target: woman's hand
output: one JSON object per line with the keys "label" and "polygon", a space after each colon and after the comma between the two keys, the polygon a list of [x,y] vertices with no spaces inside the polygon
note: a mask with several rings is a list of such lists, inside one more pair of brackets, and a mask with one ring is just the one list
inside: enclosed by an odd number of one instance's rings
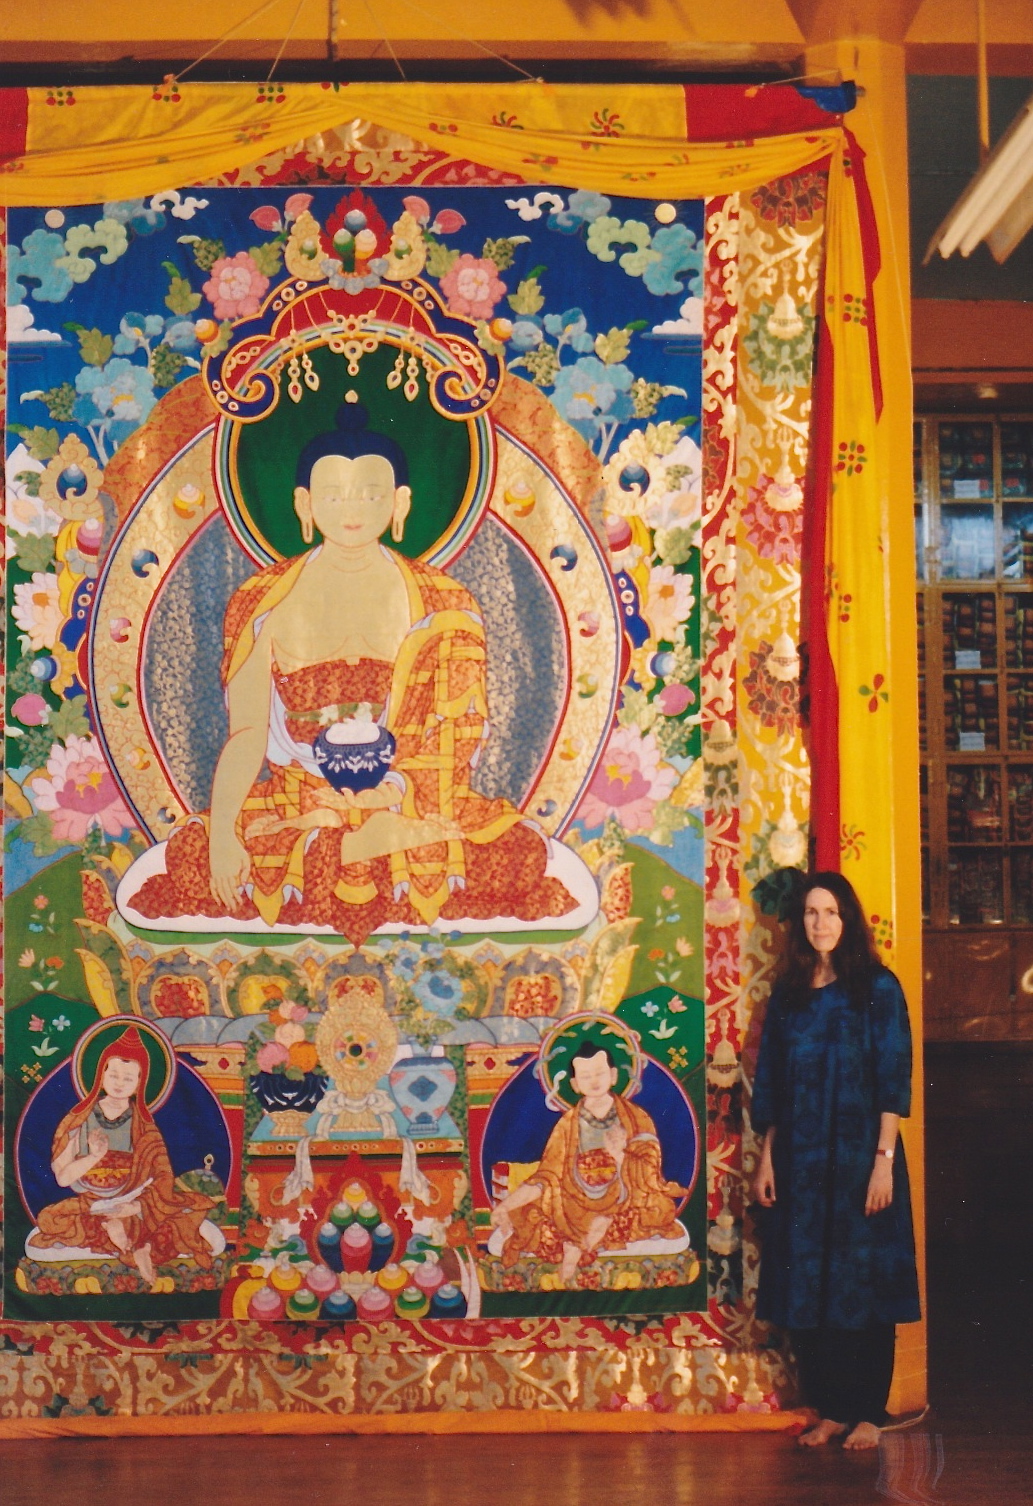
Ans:
{"label": "woman's hand", "polygon": [[212,836],[209,842],[210,886],[213,896],[231,913],[239,907],[243,887],[250,877],[251,867],[250,854],[235,833],[219,839]]}
{"label": "woman's hand", "polygon": [[751,1187],[754,1202],[760,1203],[761,1208],[773,1208],[776,1201],[776,1190],[774,1190],[774,1170],[769,1155],[762,1155],[759,1166],[754,1174]]}
{"label": "woman's hand", "polygon": [[865,1206],[865,1215],[869,1216],[874,1213],[880,1212],[891,1204],[893,1196],[892,1167],[892,1160],[879,1154],[875,1161],[869,1182]]}

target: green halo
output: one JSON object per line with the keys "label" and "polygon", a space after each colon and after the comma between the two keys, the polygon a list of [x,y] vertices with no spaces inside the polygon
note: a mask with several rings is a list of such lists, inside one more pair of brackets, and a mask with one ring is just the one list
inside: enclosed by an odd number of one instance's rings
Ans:
{"label": "green halo", "polygon": [[121,1015],[103,1019],[93,1026],[79,1039],[72,1060],[73,1083],[79,1098],[86,1099],[94,1090],[99,1062],[102,1054],[130,1028],[135,1026],[147,1051],[149,1066],[143,1097],[147,1108],[152,1111],[166,1102],[172,1088],[176,1071],[176,1062],[171,1044],[163,1034],[141,1017]]}
{"label": "green halo", "polygon": [[643,1064],[638,1036],[625,1022],[610,1014],[582,1014],[564,1018],[545,1038],[539,1055],[538,1074],[551,1108],[576,1107],[581,1098],[572,1088],[572,1058],[579,1048],[587,1042],[608,1050],[615,1060],[618,1076],[613,1092],[622,1097],[632,1097],[640,1086]]}
{"label": "green halo", "polygon": [[222,448],[223,485],[235,527],[245,541],[274,560],[299,555],[307,549],[293,505],[297,457],[314,436],[334,430],[336,413],[349,389],[356,392],[369,415],[369,428],[393,438],[406,453],[413,503],[401,543],[393,543],[385,532],[384,542],[409,558],[439,557],[441,542],[464,530],[465,515],[487,501],[486,477],[491,469],[484,454],[487,431],[483,420],[448,420],[431,405],[422,368],[418,396],[409,403],[402,387],[387,387],[399,348],[386,342],[364,357],[357,376],[349,376],[346,359],[320,344],[308,352],[320,383],[316,392],[306,388],[299,404],[289,400],[286,371],[280,374],[280,399],[267,417],[249,424],[226,423]]}

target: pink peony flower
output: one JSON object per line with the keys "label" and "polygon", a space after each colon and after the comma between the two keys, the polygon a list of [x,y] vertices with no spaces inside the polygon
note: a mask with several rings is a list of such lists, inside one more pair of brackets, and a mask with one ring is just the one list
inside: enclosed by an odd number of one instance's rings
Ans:
{"label": "pink peony flower", "polygon": [[403,198],[403,208],[421,224],[426,224],[430,217],[430,208],[426,200],[419,196],[410,195]]}
{"label": "pink peony flower", "polygon": [[307,193],[299,192],[291,195],[287,198],[285,206],[285,215],[288,221],[296,219],[308,209],[313,201],[313,195]]}
{"label": "pink peony flower", "polygon": [[695,698],[693,693],[689,687],[679,683],[672,683],[665,686],[656,698],[656,704],[665,716],[676,716],[685,711]]}
{"label": "pink peony flower", "polygon": [[49,710],[47,703],[43,697],[34,693],[26,693],[21,696],[13,703],[11,710],[13,717],[24,726],[41,726],[47,721]]}
{"label": "pink peony flower", "polygon": [[213,306],[214,314],[217,319],[235,320],[257,313],[269,285],[269,279],[263,275],[248,252],[239,252],[235,256],[218,258],[212,266],[210,279],[204,284],[203,291]]}
{"label": "pink peony flower", "polygon": [[267,1043],[260,1047],[256,1055],[256,1062],[259,1071],[268,1072],[274,1071],[277,1066],[284,1065],[289,1061],[288,1049],[274,1040]]}
{"label": "pink peony flower", "polygon": [[38,810],[50,813],[55,838],[62,843],[80,843],[90,828],[98,827],[108,836],[119,836],[133,821],[122,800],[114,780],[93,737],[71,736],[64,747],[55,742],[46,765],[47,777],[37,777],[29,781]]}
{"label": "pink peony flower", "polygon": [[615,816],[627,832],[649,831],[656,805],[671,794],[678,780],[677,770],[664,763],[654,735],[632,727],[618,726],[611,734],[604,756],[580,805],[578,815],[590,827],[601,826],[610,815]]}
{"label": "pink peony flower", "polygon": [[496,304],[506,291],[506,285],[499,279],[497,266],[491,259],[475,257],[464,252],[441,279],[441,286],[450,311],[474,319],[491,319]]}

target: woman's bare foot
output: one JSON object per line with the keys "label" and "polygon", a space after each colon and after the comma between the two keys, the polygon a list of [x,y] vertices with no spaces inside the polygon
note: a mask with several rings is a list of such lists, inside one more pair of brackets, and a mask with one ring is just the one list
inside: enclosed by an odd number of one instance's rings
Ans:
{"label": "woman's bare foot", "polygon": [[854,1450],[872,1449],[878,1447],[880,1435],[880,1429],[870,1422],[862,1421],[856,1425],[844,1441],[844,1448]]}
{"label": "woman's bare foot", "polygon": [[802,1434],[798,1439],[798,1445],[805,1447],[818,1447],[826,1444],[834,1437],[846,1432],[848,1425],[829,1419],[822,1418],[815,1426]]}

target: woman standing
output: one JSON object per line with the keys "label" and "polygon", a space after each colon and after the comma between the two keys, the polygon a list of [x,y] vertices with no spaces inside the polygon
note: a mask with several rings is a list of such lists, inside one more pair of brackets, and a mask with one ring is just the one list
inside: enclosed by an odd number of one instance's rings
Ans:
{"label": "woman standing", "polygon": [[790,1329],[805,1398],[819,1412],[819,1422],[799,1440],[812,1447],[844,1433],[846,1448],[876,1447],[892,1376],[896,1323],[920,1320],[908,1177],[898,1129],[910,1106],[911,1040],[905,1001],[896,976],[880,964],[858,899],[851,885],[836,872],[810,874],[798,891],[789,920],[786,951],[764,1024],[753,1093],[752,1124],[763,1145],[752,1193],[766,1213],[758,1299],[758,1317]]}

